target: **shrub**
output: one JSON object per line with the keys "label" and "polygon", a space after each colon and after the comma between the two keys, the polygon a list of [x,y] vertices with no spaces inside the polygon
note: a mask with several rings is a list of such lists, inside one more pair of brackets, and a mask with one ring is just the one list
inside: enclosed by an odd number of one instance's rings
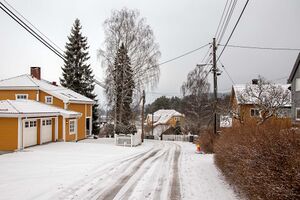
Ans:
{"label": "shrub", "polygon": [[203,132],[202,132],[198,138],[196,142],[196,143],[200,144],[201,151],[205,152],[206,153],[213,153],[214,151],[214,143],[217,138],[211,131],[207,130]]}
{"label": "shrub", "polygon": [[300,199],[300,132],[288,128],[289,124],[280,123],[271,120],[258,127],[256,124],[248,124],[237,128],[224,130],[216,142],[214,147],[215,153],[215,162],[229,182],[235,186],[240,193],[251,199],[270,199],[274,200],[285,199]]}

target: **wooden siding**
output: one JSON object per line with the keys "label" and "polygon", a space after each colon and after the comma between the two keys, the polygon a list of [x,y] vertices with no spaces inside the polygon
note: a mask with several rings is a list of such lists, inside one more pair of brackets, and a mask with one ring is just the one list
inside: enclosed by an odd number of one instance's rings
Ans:
{"label": "wooden siding", "polygon": [[28,99],[32,100],[36,100],[37,96],[37,92],[39,91],[35,90],[0,90],[0,100],[16,100],[16,94],[28,94]]}
{"label": "wooden siding", "polygon": [[58,141],[62,141],[63,139],[63,118],[64,117],[60,116],[58,118]]}
{"label": "wooden siding", "polygon": [[[178,121],[180,126],[183,126],[184,124],[184,117],[173,117],[170,119],[169,120],[167,123],[167,124],[173,126],[171,127],[175,127],[176,126],[176,122]],[[176,120],[176,118],[179,118],[179,120]]]}
{"label": "wooden siding", "polygon": [[40,102],[45,103],[45,96],[52,96],[53,98],[53,104],[49,104],[52,105],[65,109],[64,108],[64,102],[61,100],[43,91],[40,91],[39,96],[39,100]]}
{"label": "wooden siding", "polygon": [[68,105],[68,110],[76,111],[77,112],[82,113],[82,116],[78,119],[77,124],[77,132],[78,136],[77,139],[80,140],[85,139],[86,137],[86,119],[86,112],[88,105],[86,106],[86,104],[76,104],[72,103]]}
{"label": "wooden siding", "polygon": [[10,151],[18,149],[18,118],[0,118],[0,151]]}

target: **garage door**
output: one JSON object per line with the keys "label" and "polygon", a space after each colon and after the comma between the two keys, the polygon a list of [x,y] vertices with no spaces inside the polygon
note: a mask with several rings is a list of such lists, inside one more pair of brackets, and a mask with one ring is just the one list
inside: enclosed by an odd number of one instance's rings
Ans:
{"label": "garage door", "polygon": [[51,142],[52,140],[52,120],[50,119],[44,119],[42,120],[41,131],[41,143]]}
{"label": "garage door", "polygon": [[23,122],[23,131],[24,143],[24,147],[32,146],[37,144],[37,121],[35,120],[27,120]]}

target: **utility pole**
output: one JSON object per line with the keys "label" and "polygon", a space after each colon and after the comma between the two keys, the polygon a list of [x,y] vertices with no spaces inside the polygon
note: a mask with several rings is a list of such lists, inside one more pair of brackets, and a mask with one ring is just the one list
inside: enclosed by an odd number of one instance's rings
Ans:
{"label": "utility pole", "polygon": [[213,106],[214,116],[214,127],[213,132],[216,136],[217,132],[217,66],[216,55],[216,51],[217,47],[216,46],[215,38],[213,38],[212,48],[213,54],[213,61],[212,65],[213,77],[214,96],[214,102]]}
{"label": "utility pole", "polygon": [[141,115],[142,119],[142,128],[141,141],[144,142],[144,112],[145,98],[145,90],[143,90],[142,97],[142,109],[141,113],[142,117]]}

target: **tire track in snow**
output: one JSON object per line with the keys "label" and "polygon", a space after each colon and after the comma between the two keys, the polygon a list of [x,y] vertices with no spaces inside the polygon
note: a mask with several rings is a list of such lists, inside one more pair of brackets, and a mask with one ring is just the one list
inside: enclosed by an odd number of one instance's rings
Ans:
{"label": "tire track in snow", "polygon": [[168,149],[167,155],[166,156],[162,162],[160,174],[159,173],[159,178],[154,192],[154,196],[153,199],[161,199],[161,197],[164,185],[166,186],[164,187],[168,187],[168,175],[170,175],[166,172],[170,172],[166,169],[171,167],[167,164],[170,162],[171,156],[171,149]]}
{"label": "tire track in snow", "polygon": [[130,173],[123,176],[119,179],[116,182],[114,186],[109,188],[105,190],[103,194],[98,197],[97,200],[110,200],[114,199],[114,198],[121,189],[129,180],[136,172],[142,165],[145,162],[152,157],[154,157],[159,151],[160,150],[155,150],[149,155],[144,158],[136,164],[135,165],[132,169]]}
{"label": "tire track in snow", "polygon": [[[58,194],[54,196],[53,195],[53,199],[60,199],[64,200],[71,199],[89,199],[91,198],[99,192],[101,188],[97,188],[95,185],[105,179],[112,173],[116,173],[119,171],[124,171],[124,168],[127,167],[145,155],[146,152],[143,152],[136,154],[124,159],[119,159],[100,169],[96,168],[94,170],[90,170],[94,172],[81,179],[70,186],[66,188]],[[154,148],[152,148],[147,151],[153,151]],[[93,189],[94,185],[96,189]],[[87,197],[83,197],[87,195],[89,196]]]}
{"label": "tire track in snow", "polygon": [[154,166],[156,165],[154,164],[160,160],[160,159],[166,155],[166,152],[163,152],[162,154],[152,160],[148,163],[147,162],[147,167],[146,167],[140,171],[135,174],[138,176],[134,176],[134,180],[135,182],[129,186],[130,187],[126,189],[127,191],[118,199],[129,199],[137,185],[139,184],[139,179],[140,181],[142,177],[144,177],[147,172]]}
{"label": "tire track in snow", "polygon": [[179,159],[181,152],[181,148],[180,146],[176,144],[177,146],[175,150],[173,162],[173,168],[172,166],[173,171],[173,175],[171,187],[170,194],[170,199],[173,200],[180,200],[181,198],[181,190],[179,176]]}
{"label": "tire track in snow", "polygon": [[[150,182],[150,186],[143,188],[144,193],[146,192],[148,197],[149,196],[155,192],[155,188],[151,188],[151,185],[155,184],[155,183],[160,177],[160,173],[156,173],[161,170],[163,165],[163,161],[167,159],[169,152],[170,151],[163,149],[161,149],[161,154],[150,162],[144,164],[148,165],[135,174],[137,175],[129,182],[133,182],[126,190],[126,192],[122,195],[118,195],[121,197],[118,199],[132,199],[137,197],[132,196],[133,192],[137,189],[138,190],[140,190],[139,186],[144,183],[146,179],[149,184]],[[149,179],[150,176],[150,181]]]}

